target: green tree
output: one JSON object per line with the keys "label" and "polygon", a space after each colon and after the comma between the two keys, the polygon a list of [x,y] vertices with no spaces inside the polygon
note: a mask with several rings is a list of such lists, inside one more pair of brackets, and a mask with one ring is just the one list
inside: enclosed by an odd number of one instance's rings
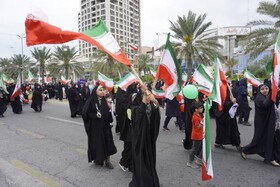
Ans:
{"label": "green tree", "polygon": [[262,52],[268,49],[272,48],[275,43],[277,35],[279,31],[280,23],[280,0],[277,0],[276,3],[270,2],[260,2],[259,6],[257,10],[257,13],[264,15],[265,15],[271,18],[270,20],[258,20],[249,22],[247,25],[252,27],[254,30],[248,35],[244,38],[247,42],[246,46],[245,47],[245,52],[250,54],[250,60],[254,59]]}
{"label": "green tree", "polygon": [[149,55],[145,54],[140,54],[138,60],[138,64],[139,62],[138,66],[139,74],[141,74],[142,70],[145,76],[149,70],[148,64],[147,63],[151,61],[152,61],[152,59]]}
{"label": "green tree", "polygon": [[224,64],[227,68],[230,73],[230,77],[233,78],[233,68],[237,63],[238,65],[238,61],[235,59],[231,58],[231,59],[225,61],[225,64]]}
{"label": "green tree", "polygon": [[173,42],[174,49],[176,54],[177,54],[178,58],[185,59],[187,62],[187,71],[188,77],[191,77],[193,60],[195,59],[199,60],[202,64],[208,64],[213,61],[215,52],[222,60],[222,55],[217,52],[218,49],[222,47],[217,41],[217,37],[211,37],[212,32],[207,31],[212,24],[212,22],[208,22],[204,23],[206,18],[206,13],[198,16],[190,10],[187,16],[178,17],[177,21],[175,22],[170,21],[171,24],[170,29],[175,33],[173,37],[180,42]]}
{"label": "green tree", "polygon": [[110,78],[114,78],[118,77],[118,73],[122,73],[120,74],[123,75],[128,71],[127,65],[126,67],[124,64],[117,62],[110,56],[106,53],[103,51],[99,50],[94,54],[93,61],[93,62],[90,68],[90,69],[94,76],[95,74],[95,78],[97,77],[98,71],[107,76]]}
{"label": "green tree", "polygon": [[50,60],[52,61],[50,65],[48,66],[51,76],[58,77],[63,73],[64,74],[66,79],[69,79],[70,72],[74,72],[74,74],[81,77],[84,73],[84,69],[82,63],[78,62],[77,60],[78,56],[78,52],[75,47],[71,47],[64,45],[60,46],[62,47],[56,47],[54,52],[53,55],[54,59]]}
{"label": "green tree", "polygon": [[8,70],[6,69],[10,66],[11,60],[7,58],[0,58],[0,73],[3,73]]}
{"label": "green tree", "polygon": [[31,55],[39,62],[40,72],[39,71],[41,78],[42,76],[42,83],[46,82],[45,81],[44,79],[45,71],[46,61],[50,59],[52,55],[51,53],[51,49],[46,49],[48,48],[44,47],[42,49],[35,47],[33,51],[31,51]]}
{"label": "green tree", "polygon": [[7,67],[7,72],[8,76],[16,80],[19,73],[21,74],[21,76],[22,82],[26,77],[23,75],[27,75],[27,72],[31,62],[30,57],[27,56],[23,54],[23,55],[20,54],[16,55],[15,53],[15,55],[11,57],[11,62],[10,66]]}

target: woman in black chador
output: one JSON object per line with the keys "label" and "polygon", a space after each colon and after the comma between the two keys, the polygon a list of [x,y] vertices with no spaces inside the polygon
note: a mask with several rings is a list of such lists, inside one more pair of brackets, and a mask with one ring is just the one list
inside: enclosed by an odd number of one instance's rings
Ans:
{"label": "woman in black chador", "polygon": [[98,86],[97,88],[93,90],[91,96],[86,102],[83,109],[82,115],[86,132],[88,137],[88,163],[93,161],[97,165],[103,166],[105,161],[105,166],[109,168],[109,169],[113,169],[113,166],[110,161],[110,155],[116,154],[117,150],[114,143],[110,124],[113,120],[111,112],[107,102],[104,96],[106,90],[102,86]]}
{"label": "woman in black chador", "polygon": [[81,109],[83,108],[81,108],[83,104],[82,105],[82,101],[81,96],[78,90],[78,85],[76,84],[70,84],[70,87],[68,91],[68,100],[70,109],[71,117],[73,118],[77,116],[75,115],[81,115]]}
{"label": "woman in black chador", "polygon": [[42,110],[42,106],[43,98],[42,93],[43,95],[43,90],[40,84],[36,83],[35,82],[34,89],[32,97],[32,101],[31,108],[35,110],[37,112],[41,112]]}
{"label": "woman in black chador", "polygon": [[0,85],[0,118],[5,116],[4,115],[4,114],[7,109],[8,100],[7,99],[7,95],[6,93]]}
{"label": "woman in black chador", "polygon": [[275,107],[271,97],[270,89],[267,85],[263,84],[259,86],[259,91],[255,99],[255,104],[254,131],[254,135],[251,143],[242,148],[240,152],[243,159],[246,159],[246,154],[258,154],[264,158],[264,163],[270,163],[273,165],[280,166],[274,159],[273,152],[273,145],[275,129]]}
{"label": "woman in black chador", "polygon": [[133,175],[132,180],[129,184],[129,187],[159,187],[159,181],[156,170],[156,141],[158,136],[160,124],[160,113],[157,100],[153,96],[151,93],[146,91],[147,87],[142,86],[143,93],[143,97],[140,106],[133,108],[132,113],[132,147],[133,169]]}
{"label": "woman in black chador", "polygon": [[227,88],[227,93],[225,101],[223,108],[223,110],[219,111],[218,106],[219,105],[216,105],[215,110],[216,130],[215,148],[224,148],[223,144],[224,145],[231,144],[229,145],[235,146],[239,151],[240,147],[240,135],[237,123],[236,117],[234,115],[233,119],[229,114],[229,111],[232,106],[232,105],[236,103],[236,98],[234,97],[230,97],[230,93],[228,89]]}

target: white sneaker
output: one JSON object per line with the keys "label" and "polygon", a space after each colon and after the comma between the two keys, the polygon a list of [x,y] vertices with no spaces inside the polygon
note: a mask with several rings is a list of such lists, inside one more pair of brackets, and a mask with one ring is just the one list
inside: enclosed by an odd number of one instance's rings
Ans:
{"label": "white sneaker", "polygon": [[187,166],[192,168],[195,169],[199,167],[193,162],[189,162],[188,161]]}
{"label": "white sneaker", "polygon": [[280,167],[280,164],[274,160],[272,162],[271,160],[271,164],[274,166],[276,166]]}
{"label": "white sneaker", "polygon": [[202,160],[196,156],[195,157],[194,161],[197,165],[201,166],[202,164]]}
{"label": "white sneaker", "polygon": [[123,166],[119,163],[120,168],[125,172],[129,171],[129,169]]}

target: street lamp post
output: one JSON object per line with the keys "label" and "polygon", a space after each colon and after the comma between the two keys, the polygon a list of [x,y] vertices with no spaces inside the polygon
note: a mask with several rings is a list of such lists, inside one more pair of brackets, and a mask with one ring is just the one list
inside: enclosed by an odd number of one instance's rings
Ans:
{"label": "street lamp post", "polygon": [[22,85],[23,79],[23,39],[26,38],[25,36],[17,35],[21,40],[21,56],[22,60],[21,58],[22,62],[22,68],[20,70],[21,83]]}

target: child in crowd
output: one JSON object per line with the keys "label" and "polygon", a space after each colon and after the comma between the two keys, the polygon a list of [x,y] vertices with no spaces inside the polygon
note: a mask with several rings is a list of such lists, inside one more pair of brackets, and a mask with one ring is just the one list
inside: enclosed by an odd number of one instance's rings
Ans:
{"label": "child in crowd", "polygon": [[[202,123],[203,115],[203,105],[201,102],[197,101],[196,101],[192,103],[192,108],[194,112],[192,116],[192,129],[191,138],[193,141],[193,145],[192,150],[189,157],[189,161],[186,165],[192,168],[198,168],[198,165],[201,165],[201,152],[202,148],[203,132],[203,121]],[[196,162],[195,164],[194,160],[196,156]]]}

